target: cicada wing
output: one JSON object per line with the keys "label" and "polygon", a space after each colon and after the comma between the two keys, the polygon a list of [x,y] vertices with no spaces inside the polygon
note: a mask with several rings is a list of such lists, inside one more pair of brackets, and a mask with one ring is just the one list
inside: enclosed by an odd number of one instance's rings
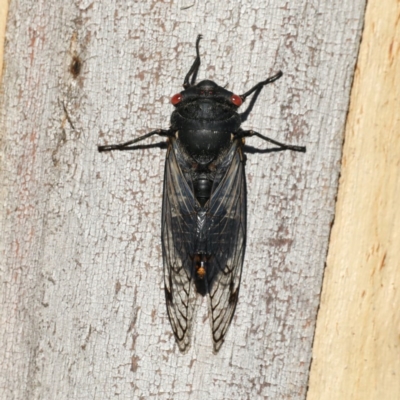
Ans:
{"label": "cicada wing", "polygon": [[207,223],[208,233],[208,252],[211,256],[209,266],[209,271],[207,275],[211,316],[211,320],[214,349],[217,353],[221,346],[234,314],[237,303],[245,250],[246,232],[246,188],[243,156],[240,142],[235,140],[225,159],[226,171],[218,185],[211,195]]}
{"label": "cicada wing", "polygon": [[192,257],[196,231],[196,201],[192,189],[186,180],[178,161],[181,155],[175,139],[171,139],[166,159],[164,185],[162,227],[162,238],[164,273],[165,290],[167,310],[171,325],[180,350],[185,351],[190,345],[191,324],[196,300],[196,294],[192,271],[193,266]]}

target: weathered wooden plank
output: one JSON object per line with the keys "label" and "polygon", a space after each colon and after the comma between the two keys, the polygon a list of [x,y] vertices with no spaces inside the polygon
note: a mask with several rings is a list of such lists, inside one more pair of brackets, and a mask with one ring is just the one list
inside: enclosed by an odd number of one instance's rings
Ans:
{"label": "weathered wooden plank", "polygon": [[400,186],[399,164],[400,160],[400,53],[400,9],[398,1],[381,2],[370,0],[367,7],[365,25],[356,72],[346,130],[341,179],[335,218],[324,281],[324,285],[317,327],[308,399],[390,400],[400,398],[400,359],[399,355],[400,301],[399,293],[400,281],[399,257],[400,241],[400,215],[399,208]]}
{"label": "weathered wooden plank", "polygon": [[4,47],[5,38],[6,24],[8,12],[8,1],[4,0],[1,0],[0,3],[0,78],[2,74]]}
{"label": "weathered wooden plank", "polygon": [[[301,399],[305,397],[315,320],[331,222],[333,217],[343,130],[362,23],[365,2],[313,1],[259,4],[250,1],[198,2],[186,10],[184,2],[78,2],[74,4],[39,0],[32,3],[11,2],[9,15],[2,101],[3,150],[1,203],[2,307],[0,313],[2,350],[1,397],[7,399],[154,398],[195,399],[258,398]],[[159,235],[164,151],[158,149],[111,155],[97,154],[97,143],[124,141],[158,127],[167,127],[170,111],[169,96],[180,90],[183,78],[194,58],[193,44],[197,34],[203,32],[201,78],[210,78],[240,93],[281,68],[285,77],[263,91],[246,125],[284,142],[307,145],[307,155],[287,153],[249,154],[247,165],[248,189],[248,244],[238,310],[221,353],[213,356],[205,302],[199,310],[191,349],[187,355],[180,354],[174,342],[165,309]],[[70,67],[78,58],[82,60],[82,70]],[[248,144],[264,146],[258,139]]]}

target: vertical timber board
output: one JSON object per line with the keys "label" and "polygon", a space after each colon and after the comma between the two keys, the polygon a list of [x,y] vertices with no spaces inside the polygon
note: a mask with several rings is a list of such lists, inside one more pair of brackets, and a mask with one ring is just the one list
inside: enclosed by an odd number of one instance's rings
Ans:
{"label": "vertical timber board", "polygon": [[4,47],[5,37],[6,23],[8,12],[8,0],[0,0],[0,77],[1,79],[3,62]]}
{"label": "vertical timber board", "polygon": [[364,29],[353,87],[343,152],[343,165],[340,182],[335,220],[332,232],[314,346],[308,400],[337,400],[341,399],[362,400],[391,400],[400,398],[400,270],[399,266],[400,232],[400,176],[399,171],[400,151],[400,3],[395,0],[386,1],[370,0],[367,6]]}
{"label": "vertical timber board", "polygon": [[[10,5],[1,104],[3,161],[1,171],[1,268],[2,278],[0,398],[9,399],[106,399],[111,398],[212,399],[241,398],[305,399],[316,314],[336,194],[344,125],[366,1],[343,2],[336,0],[257,4],[249,0],[220,2],[154,1],[139,2],[76,1],[72,4],[42,0],[26,3],[15,0]],[[285,77],[263,90],[245,127],[252,128],[278,140],[308,146],[306,155],[283,152],[248,155],[246,170],[248,185],[248,241],[239,304],[225,343],[217,355],[212,354],[206,303],[200,304],[189,353],[180,355],[172,335],[164,304],[160,238],[161,194],[165,151],[156,148],[133,153],[97,154],[96,144],[122,142],[158,127],[167,127],[172,108],[168,97],[181,89],[183,79],[194,58],[194,42],[198,33],[203,33],[200,79],[209,78],[240,93],[281,69]],[[247,143],[256,147],[265,145],[255,138]]]}

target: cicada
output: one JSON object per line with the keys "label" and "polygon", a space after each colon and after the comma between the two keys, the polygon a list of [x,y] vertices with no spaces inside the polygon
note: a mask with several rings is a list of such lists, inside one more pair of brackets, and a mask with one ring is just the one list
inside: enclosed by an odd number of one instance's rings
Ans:
{"label": "cicada", "polygon": [[[244,141],[246,137],[256,136],[277,146],[283,150],[305,152],[305,147],[283,144],[252,130],[242,130],[241,126],[263,87],[274,82],[282,76],[281,71],[256,85],[242,95],[237,95],[210,80],[204,80],[195,84],[200,65],[199,44],[202,36],[198,35],[196,42],[196,57],[183,82],[184,90],[172,96],[171,102],[175,109],[172,113],[169,128],[156,130],[122,144],[98,146],[100,152],[116,150],[129,150],[137,148],[136,143],[155,135],[167,137],[167,152],[165,164],[162,212],[162,230],[161,234],[166,306],[173,332],[180,350],[185,352],[190,345],[193,318],[197,294],[208,296],[213,346],[215,353],[220,349],[234,314],[238,300],[246,242],[246,195]],[[253,93],[252,100],[246,112],[238,113],[239,106]]]}

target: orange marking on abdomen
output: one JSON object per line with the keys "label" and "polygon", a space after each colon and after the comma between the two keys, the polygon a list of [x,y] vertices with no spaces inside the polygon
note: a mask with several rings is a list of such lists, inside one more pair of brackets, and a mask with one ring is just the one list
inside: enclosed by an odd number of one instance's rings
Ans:
{"label": "orange marking on abdomen", "polygon": [[196,267],[197,271],[196,269],[197,276],[201,279],[203,279],[205,277],[206,273],[206,271],[204,267],[202,266],[197,267],[196,265]]}

